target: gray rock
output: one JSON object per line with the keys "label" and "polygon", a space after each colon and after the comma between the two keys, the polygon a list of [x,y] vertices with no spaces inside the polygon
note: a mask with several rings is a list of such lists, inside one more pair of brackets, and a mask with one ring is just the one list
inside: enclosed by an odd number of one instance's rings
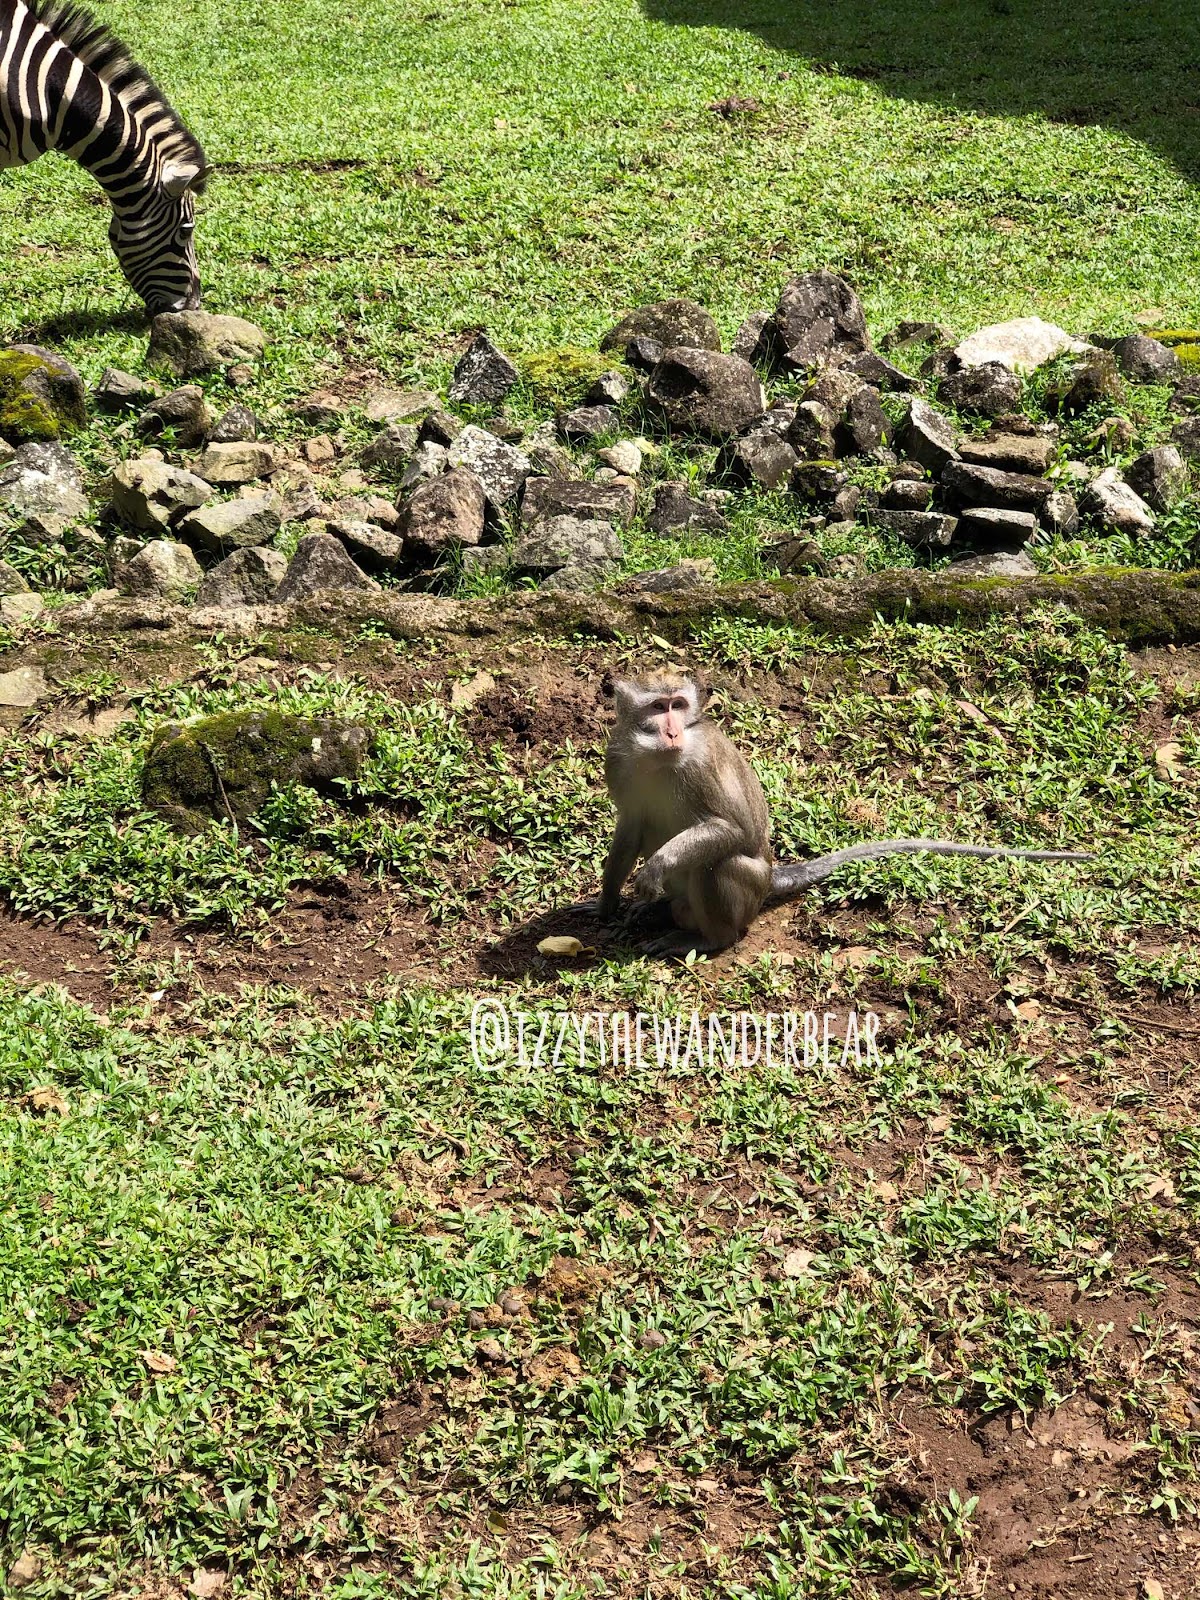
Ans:
{"label": "gray rock", "polygon": [[666,347],[659,341],[645,337],[636,337],[626,346],[624,354],[627,365],[640,372],[648,374],[662,358]]}
{"label": "gray rock", "polygon": [[327,523],[326,531],[343,545],[354,562],[365,571],[371,573],[394,574],[401,568],[405,542],[402,538],[369,522],[349,520],[332,520]]}
{"label": "gray rock", "polygon": [[600,437],[615,432],[620,425],[620,418],[614,407],[607,405],[590,405],[570,409],[559,418],[559,432],[566,441],[576,443],[589,443]]}
{"label": "gray rock", "polygon": [[180,599],[198,585],[202,577],[202,570],[192,551],[185,545],[172,540],[158,539],[147,543],[129,563],[118,569],[114,576],[121,592],[127,595],[145,597],[160,596],[170,599]]}
{"label": "gray rock", "polygon": [[36,619],[44,610],[44,602],[41,595],[30,592],[18,593],[0,594],[0,623],[10,626],[20,625]]}
{"label": "gray rock", "polygon": [[272,542],[281,527],[280,511],[274,498],[267,493],[219,503],[209,503],[181,518],[175,528],[178,537],[196,550],[211,555],[224,556],[237,549],[266,545]]}
{"label": "gray rock", "polygon": [[[324,519],[328,514],[328,509],[310,480],[302,479],[298,481],[290,481],[284,492],[281,507],[281,522],[306,521],[316,518]],[[279,483],[279,474],[272,482]]]}
{"label": "gray rock", "polygon": [[120,464],[113,472],[110,489],[112,507],[118,519],[127,526],[139,531],[156,532],[167,529],[188,512],[206,504],[216,496],[215,488],[192,473],[161,461],[135,459]]}
{"label": "gray rock", "polygon": [[886,509],[925,511],[929,509],[932,501],[933,489],[931,483],[913,479],[903,478],[892,481],[881,494],[880,505]]}
{"label": "gray rock", "polygon": [[586,405],[617,406],[628,398],[632,387],[628,378],[621,371],[613,370],[602,374],[591,384],[584,397]]}
{"label": "gray rock", "polygon": [[0,437],[0,466],[3,466],[12,460],[16,453],[16,448]]}
{"label": "gray rock", "polygon": [[35,705],[49,694],[49,686],[41,668],[36,666],[25,666],[0,674],[0,707],[26,709]]}
{"label": "gray rock", "polygon": [[568,566],[592,566],[619,561],[623,555],[623,547],[619,536],[609,522],[562,515],[539,524],[535,531],[520,539],[510,552],[511,566],[520,574],[538,575],[547,574]]}
{"label": "gray rock", "polygon": [[449,413],[439,410],[427,416],[420,425],[418,431],[418,444],[433,443],[448,448],[461,433],[466,425],[461,419]]}
{"label": "gray rock", "polygon": [[192,377],[219,370],[233,364],[255,362],[262,354],[266,345],[266,336],[262,329],[242,318],[218,315],[197,311],[160,314],[152,320],[148,359],[151,365],[164,367],[178,377]]}
{"label": "gray rock", "polygon": [[7,562],[0,560],[0,595],[9,595],[29,592],[29,585],[19,571]]}
{"label": "gray rock", "polygon": [[756,311],[743,321],[733,342],[731,353],[752,364],[772,371],[778,364],[781,353],[778,332],[773,313],[766,311]]}
{"label": "gray rock", "polygon": [[450,402],[458,404],[480,404],[501,401],[519,381],[519,371],[513,362],[493,345],[485,334],[480,333],[457,361],[448,395]]}
{"label": "gray rock", "polygon": [[460,548],[479,545],[483,540],[487,502],[484,486],[473,473],[465,469],[454,469],[419,487],[402,511],[400,530],[406,555],[419,561],[434,559],[448,548]]}
{"label": "gray rock", "polygon": [[374,423],[393,424],[408,421],[440,408],[440,400],[437,394],[428,390],[399,390],[386,388],[374,392],[368,399],[364,411],[367,421]]}
{"label": "gray rock", "polygon": [[398,475],[408,463],[418,445],[418,431],[414,424],[391,422],[374,437],[364,450],[361,459],[364,467],[378,469]]}
{"label": "gray rock", "polygon": [[196,596],[196,606],[201,607],[211,606],[226,609],[244,605],[256,605],[270,601],[286,572],[287,561],[279,551],[263,546],[255,546],[236,550],[205,574]]}
{"label": "gray rock", "polygon": [[1032,558],[1022,550],[994,550],[968,556],[954,561],[948,570],[951,576],[977,578],[1035,576],[1038,570]]}
{"label": "gray rock", "polygon": [[1020,317],[986,327],[973,334],[956,347],[954,355],[963,367],[974,368],[997,365],[1013,373],[1027,373],[1068,352],[1082,353],[1088,346],[1056,326],[1036,317]]}
{"label": "gray rock", "polygon": [[1055,486],[1046,479],[1024,474],[1011,473],[959,461],[950,463],[942,472],[941,481],[943,488],[958,504],[966,506],[991,506],[1006,509],[1038,512]]}
{"label": "gray rock", "polygon": [[77,466],[70,454],[58,444],[28,443],[18,448],[10,460],[0,468],[0,518],[20,524],[34,517],[51,520],[61,529],[74,522],[86,519],[90,512],[89,502],[81,490],[82,479]]}
{"label": "gray rock", "polygon": [[1000,363],[987,363],[976,367],[966,367],[943,376],[938,388],[938,394],[942,402],[968,414],[988,416],[1001,416],[1019,409],[1022,391],[1020,377]]}
{"label": "gray rock", "polygon": [[340,497],[331,504],[327,520],[363,522],[372,523],[390,532],[398,531],[401,519],[399,511],[392,502],[378,495],[359,496],[349,495]]}
{"label": "gray rock", "polygon": [[891,442],[892,428],[882,407],[878,391],[868,385],[861,385],[849,399],[842,417],[835,430],[835,444],[840,455],[869,455]]}
{"label": "gray rock", "polygon": [[717,567],[710,558],[684,560],[670,567],[637,573],[623,580],[618,586],[621,593],[661,593],[686,592],[713,584],[717,581]]}
{"label": "gray rock", "polygon": [[873,388],[896,393],[910,392],[917,387],[917,382],[901,369],[874,352],[866,351],[845,362],[845,370]]}
{"label": "gray rock", "polygon": [[994,431],[980,437],[969,437],[962,440],[959,449],[962,460],[971,464],[988,466],[1003,471],[1038,476],[1044,475],[1055,455],[1055,440],[1039,434],[1017,434],[1004,431]]}
{"label": "gray rock", "polygon": [[957,458],[958,437],[950,420],[920,397],[914,397],[909,403],[906,415],[897,432],[897,444],[904,454],[935,476],[939,476],[945,467]]}
{"label": "gray rock", "polygon": [[158,393],[157,386],[143,379],[114,368],[106,368],[93,392],[93,399],[97,409],[107,413],[114,414],[131,407],[144,407],[154,400]]}
{"label": "gray rock", "polygon": [[835,417],[827,407],[815,400],[806,400],[797,406],[786,433],[786,441],[800,459],[808,461],[830,461],[835,453]]}
{"label": "gray rock", "polygon": [[842,367],[830,367],[821,370],[805,390],[802,399],[806,402],[819,404],[829,413],[835,423],[841,421],[851,400],[863,386],[857,375]]}
{"label": "gray rock", "polygon": [[509,550],[503,543],[486,546],[464,547],[461,551],[462,569],[464,576],[501,573],[507,570],[509,565]]}
{"label": "gray rock", "polygon": [[209,437],[210,445],[229,444],[257,441],[260,431],[259,419],[247,405],[237,403],[227,409],[214,426]]}
{"label": "gray rock", "polygon": [[1073,538],[1080,530],[1080,519],[1078,505],[1073,495],[1066,491],[1056,490],[1048,497],[1041,510],[1041,523],[1048,531],[1062,538]]}
{"label": "gray rock", "polygon": [[1153,511],[1164,512],[1187,491],[1189,475],[1187,466],[1180,451],[1174,445],[1156,446],[1142,453],[1126,468],[1125,477],[1130,487]]}
{"label": "gray rock", "polygon": [[767,569],[784,575],[817,573],[822,574],[828,570],[828,562],[820,545],[816,540],[802,535],[786,539],[763,550],[762,557]]}
{"label": "gray rock", "polygon": [[275,601],[281,603],[306,599],[323,590],[378,590],[379,585],[362,571],[350,558],[341,542],[327,533],[314,533],[301,539],[274,596]]}
{"label": "gray rock", "polygon": [[1122,480],[1117,468],[1111,466],[1093,479],[1082,492],[1079,503],[1081,513],[1095,520],[1107,533],[1120,532],[1132,534],[1147,534],[1154,528],[1154,516],[1144,501]]}
{"label": "gray rock", "polygon": [[347,416],[350,410],[348,403],[338,394],[329,390],[317,390],[290,406],[293,414],[300,420],[310,426],[321,429],[336,429]]}
{"label": "gray rock", "polygon": [[541,590],[564,593],[590,592],[602,587],[619,571],[619,563],[608,561],[592,562],[574,562],[557,569],[542,579],[538,586]]}
{"label": "gray rock", "polygon": [[916,549],[948,549],[954,539],[958,523],[955,517],[931,511],[894,510],[878,509],[870,513],[871,523],[880,530],[893,534]]}
{"label": "gray rock", "polygon": [[259,480],[270,475],[277,465],[274,447],[268,443],[250,442],[210,443],[194,463],[195,472],[207,482],[218,486],[235,487]]}
{"label": "gray rock", "polygon": [[[8,466],[13,471],[28,469],[55,479],[76,490],[82,490],[84,485],[83,473],[77,461],[68,449],[59,442],[40,441],[26,443],[15,451]],[[0,478],[6,478],[9,474],[7,470],[0,474]]]}
{"label": "gray rock", "polygon": [[901,322],[880,340],[880,347],[885,353],[925,346],[950,346],[953,342],[953,335],[941,325],[928,321],[916,321],[908,320]]}
{"label": "gray rock", "polygon": [[1159,341],[1143,335],[1130,335],[1117,340],[1110,348],[1120,372],[1131,381],[1144,384],[1173,385],[1180,375],[1183,368],[1175,351]]}
{"label": "gray rock", "polygon": [[192,449],[202,444],[213,426],[215,419],[205,400],[202,389],[196,385],[186,385],[154,400],[140,413],[137,424],[138,434],[144,438],[155,438],[167,432],[172,434],[180,449]]}
{"label": "gray rock", "polygon": [[845,279],[828,271],[817,271],[791,280],[782,291],[775,314],[775,324],[779,337],[784,365],[805,372],[821,365],[843,361],[871,349],[862,306],[856,293]]}
{"label": "gray rock", "polygon": [[40,439],[57,438],[60,433],[85,427],[87,419],[86,390],[76,369],[58,353],[34,344],[20,343],[0,348],[0,380],[4,384],[5,398],[0,412],[4,436],[14,444]]}
{"label": "gray rock", "polygon": [[1030,512],[1001,509],[993,507],[975,507],[964,509],[960,515],[957,534],[957,542],[978,549],[1001,549],[1020,548],[1038,533],[1038,519]]}
{"label": "gray rock", "polygon": [[605,334],[600,344],[601,351],[616,351],[624,355],[632,342],[639,340],[651,341],[665,349],[683,347],[699,350],[720,351],[721,345],[719,331],[710,314],[695,302],[685,299],[673,299],[639,308],[629,313]]}
{"label": "gray rock", "polygon": [[526,450],[532,465],[534,475],[564,479],[577,479],[581,477],[580,469],[568,453],[556,445],[540,442],[527,445]]}
{"label": "gray rock", "polygon": [[449,449],[447,459],[450,469],[462,468],[472,473],[482,485],[490,507],[498,512],[512,502],[531,473],[532,464],[523,452],[484,429],[472,425],[464,428]]}
{"label": "gray rock", "polygon": [[834,495],[829,507],[831,521],[853,523],[857,517],[862,499],[862,489],[856,484],[848,483]]}
{"label": "gray rock", "polygon": [[1048,386],[1044,399],[1045,408],[1050,412],[1060,411],[1067,415],[1076,415],[1094,406],[1116,404],[1124,399],[1124,389],[1115,360],[1110,352],[1101,349],[1089,352],[1073,365],[1065,376]]}
{"label": "gray rock", "polygon": [[433,481],[448,469],[448,448],[429,440],[418,444],[402,473],[399,482],[401,495],[427,482]]}
{"label": "gray rock", "polygon": [[773,490],[786,482],[799,459],[797,453],[785,439],[772,430],[761,430],[746,435],[725,445],[718,455],[713,471],[714,478],[749,489]]}
{"label": "gray rock", "polygon": [[1200,414],[1187,418],[1176,425],[1172,430],[1170,441],[1179,451],[1184,458],[1189,461],[1200,459]]}
{"label": "gray rock", "polygon": [[765,395],[761,381],[753,367],[739,357],[702,350],[677,347],[667,350],[650,375],[647,390],[648,398],[662,410],[671,428],[685,434],[695,434],[719,443],[747,429],[765,413]]}
{"label": "gray rock", "polygon": [[805,503],[823,505],[831,502],[847,487],[847,474],[830,460],[814,460],[800,463],[793,472],[789,484],[790,491]]}
{"label": "gray rock", "polygon": [[613,523],[628,522],[636,513],[636,494],[632,483],[619,480],[606,484],[591,483],[583,480],[566,480],[542,477],[530,477],[526,482],[521,508],[521,520],[525,526],[531,528],[539,522],[555,516],[570,515],[586,520],[605,520]]}
{"label": "gray rock", "polygon": [[689,494],[686,485],[668,480],[657,487],[652,510],[647,520],[648,526],[653,533],[663,534],[685,531],[724,532],[728,526],[725,518],[720,512]]}
{"label": "gray rock", "polygon": [[635,479],[643,467],[643,451],[639,444],[631,440],[619,440],[614,445],[598,451],[598,459],[622,477]]}

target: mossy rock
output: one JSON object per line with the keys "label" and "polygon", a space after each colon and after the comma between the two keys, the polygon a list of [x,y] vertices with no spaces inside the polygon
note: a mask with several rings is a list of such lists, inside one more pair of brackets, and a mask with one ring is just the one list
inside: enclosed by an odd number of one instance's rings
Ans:
{"label": "mossy rock", "polygon": [[87,421],[86,396],[82,380],[70,363],[55,353],[34,345],[14,345],[0,350],[0,436],[14,444],[58,439],[62,433],[84,427]]}
{"label": "mossy rock", "polygon": [[547,404],[560,404],[580,398],[600,376],[611,368],[612,362],[594,351],[573,347],[563,347],[525,355],[519,363],[522,376],[540,402]]}
{"label": "mossy rock", "polygon": [[142,793],[146,805],[183,832],[196,833],[214,819],[244,821],[259,809],[275,785],[281,788],[294,783],[331,796],[342,792],[341,785],[359,775],[370,743],[370,732],[359,724],[326,718],[309,718],[276,710],[221,713],[186,725],[168,724],[154,734],[143,766]]}

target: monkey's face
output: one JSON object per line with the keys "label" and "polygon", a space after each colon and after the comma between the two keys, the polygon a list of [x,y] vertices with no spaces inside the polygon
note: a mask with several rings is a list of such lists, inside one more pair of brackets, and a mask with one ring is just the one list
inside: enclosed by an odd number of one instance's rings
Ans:
{"label": "monkey's face", "polygon": [[696,685],[691,680],[662,678],[645,683],[620,682],[614,685],[619,725],[628,731],[636,748],[643,753],[674,761],[688,749],[690,731],[701,715],[700,696]]}

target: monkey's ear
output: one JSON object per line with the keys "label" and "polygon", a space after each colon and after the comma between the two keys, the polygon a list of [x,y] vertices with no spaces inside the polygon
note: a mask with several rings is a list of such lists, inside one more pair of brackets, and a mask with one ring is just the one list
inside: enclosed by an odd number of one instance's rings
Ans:
{"label": "monkey's ear", "polygon": [[713,696],[713,688],[704,680],[694,674],[690,680],[695,690],[698,707],[702,710],[706,708]]}
{"label": "monkey's ear", "polygon": [[636,711],[639,701],[638,687],[633,681],[614,678],[611,682],[611,692],[618,715],[630,716]]}

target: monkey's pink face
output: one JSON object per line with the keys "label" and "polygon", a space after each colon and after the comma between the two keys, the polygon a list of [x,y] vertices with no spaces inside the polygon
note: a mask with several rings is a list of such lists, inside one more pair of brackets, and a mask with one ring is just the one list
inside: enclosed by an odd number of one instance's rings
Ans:
{"label": "monkey's pink face", "polygon": [[647,753],[673,758],[683,753],[687,746],[689,731],[698,714],[697,702],[684,685],[661,692],[623,685],[623,709],[633,726],[635,739],[639,748]]}

